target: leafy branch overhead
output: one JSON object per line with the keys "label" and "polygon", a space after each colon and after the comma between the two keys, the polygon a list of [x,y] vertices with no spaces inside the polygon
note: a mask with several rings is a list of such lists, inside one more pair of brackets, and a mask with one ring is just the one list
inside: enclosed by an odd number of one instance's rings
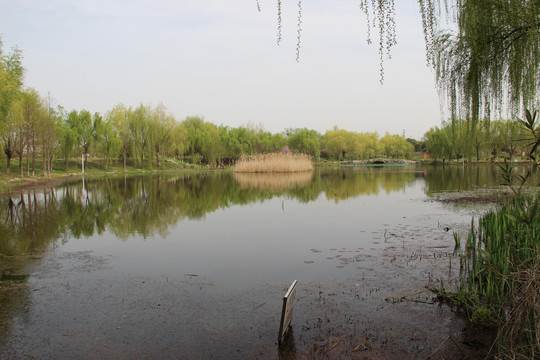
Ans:
{"label": "leafy branch overhead", "polygon": [[538,116],[538,111],[534,111],[532,115],[528,109],[525,112],[526,117],[525,121],[518,118],[518,121],[529,130],[532,135],[532,140],[529,146],[531,146],[530,157],[534,162],[536,168],[538,165],[536,158],[534,154],[538,148],[540,144],[540,131],[538,128],[537,120]]}
{"label": "leafy branch overhead", "polygon": [[[538,92],[540,80],[540,0],[418,0],[426,48],[427,64],[434,69],[436,81],[441,97],[447,101],[453,118],[459,117],[476,120],[483,116],[489,118],[492,112],[499,112],[507,108],[514,114],[520,113],[522,109],[538,107]],[[367,22],[367,39],[370,44],[373,27],[378,33],[380,68],[380,81],[384,81],[384,61],[391,58],[391,48],[396,45],[395,0],[360,0],[359,8],[365,15]],[[302,25],[302,0],[298,0],[297,39],[296,58],[299,62]],[[282,0],[277,0],[277,44],[282,41]]]}

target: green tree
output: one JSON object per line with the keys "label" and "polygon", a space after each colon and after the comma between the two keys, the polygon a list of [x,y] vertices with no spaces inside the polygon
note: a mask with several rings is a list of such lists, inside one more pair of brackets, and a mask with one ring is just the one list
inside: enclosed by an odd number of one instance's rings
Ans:
{"label": "green tree", "polygon": [[437,127],[434,127],[424,134],[424,138],[426,149],[429,155],[435,160],[439,158],[445,158],[448,156],[449,161],[451,158],[452,149],[451,147],[450,140],[448,136],[448,131],[446,131]]}
{"label": "green tree", "polygon": [[65,169],[68,170],[69,163],[69,159],[76,154],[76,148],[78,144],[77,134],[76,134],[75,130],[70,127],[65,121],[60,121],[57,125],[59,140],[59,146],[60,150],[65,162]]}
{"label": "green tree", "polygon": [[398,135],[392,135],[387,133],[380,139],[381,147],[386,157],[391,158],[410,157],[410,156],[414,150],[414,146],[406,141],[405,137]]}
{"label": "green tree", "polygon": [[[76,147],[77,151],[77,155],[83,155],[89,154],[89,151],[93,137],[93,124],[92,117],[89,111],[85,110],[78,112],[76,110],[72,110],[68,115],[66,120],[66,124],[68,125],[75,135],[77,140]],[[85,162],[84,166],[86,167],[86,156],[84,156]]]}
{"label": "green tree", "polygon": [[30,148],[32,151],[35,165],[35,139],[37,124],[39,124],[44,114],[41,99],[38,93],[32,89],[27,89],[20,94],[12,105],[10,113],[7,120],[9,132],[9,137],[14,145],[13,148],[19,159],[19,169],[21,178],[24,174],[23,169],[23,159],[26,154],[27,157],[27,175],[30,175],[29,162]]}
{"label": "green tree", "polygon": [[175,121],[172,131],[172,143],[171,147],[172,155],[176,157],[176,158],[180,158],[184,155],[186,147],[187,140],[185,127],[182,124]]}
{"label": "green tree", "polygon": [[106,116],[107,122],[111,126],[111,130],[116,134],[119,141],[119,150],[122,155],[124,170],[126,170],[126,162],[128,154],[130,150],[131,144],[131,136],[129,124],[129,120],[128,109],[126,109],[124,105],[118,103],[113,109],[108,112]]}
{"label": "green tree", "polygon": [[481,153],[484,149],[488,141],[488,134],[487,130],[489,125],[489,120],[482,120],[471,123],[471,134],[470,138],[472,147],[476,155],[476,159],[477,163],[479,162]]}
{"label": "green tree", "polygon": [[42,120],[41,124],[39,126],[39,145],[41,150],[43,165],[43,176],[50,176],[52,170],[53,158],[60,145],[60,141],[61,139],[59,129],[59,124],[62,120],[61,113],[61,106],[56,109],[53,106],[53,100],[49,95],[44,103],[46,113]]}
{"label": "green tree", "polygon": [[200,158],[209,165],[215,164],[217,158],[218,158],[222,145],[220,139],[220,134],[218,128],[213,124],[206,122],[201,118],[197,117],[188,117],[182,123],[186,131],[186,152],[191,158],[193,162],[198,163]]}
{"label": "green tree", "polygon": [[520,147],[525,145],[523,141],[526,135],[524,129],[520,123],[514,121],[508,120],[502,120],[498,122],[499,126],[499,131],[500,141],[502,145],[501,150],[507,153],[511,162],[513,156],[517,154]]}
{"label": "green tree", "polygon": [[7,164],[6,173],[10,173],[10,166],[11,160],[15,154],[14,142],[17,137],[16,131],[17,123],[21,118],[16,116],[17,111],[15,103],[20,95],[22,90],[24,75],[24,69],[22,65],[22,51],[17,48],[13,48],[11,53],[4,53],[2,49],[2,42],[0,38],[0,133],[3,150],[7,158]]}
{"label": "green tree", "polygon": [[46,107],[45,106],[43,100],[39,94],[35,89],[27,89],[22,93],[23,101],[23,106],[25,118],[24,117],[25,125],[25,131],[27,135],[27,175],[30,176],[29,161],[30,151],[32,155],[32,166],[31,175],[35,176],[35,161],[39,146],[42,142],[42,138],[47,130],[44,126],[48,116]]}
{"label": "green tree", "polygon": [[134,110],[129,109],[128,114],[128,124],[130,136],[132,156],[133,156],[136,165],[142,166],[144,161],[148,154],[151,147],[149,135],[150,126],[149,119],[149,109],[141,104],[141,105]]}
{"label": "green tree", "polygon": [[162,105],[159,106],[151,112],[149,120],[149,134],[150,140],[156,161],[157,166],[161,167],[161,160],[160,156],[173,154],[173,131],[175,124],[175,120],[173,116],[166,113],[166,108]]}
{"label": "green tree", "polygon": [[296,129],[287,129],[285,132],[289,147],[294,151],[307,154],[312,156],[313,158],[318,159],[320,156],[321,136],[318,132],[314,130],[310,130],[306,128],[298,128]]}
{"label": "green tree", "polygon": [[105,120],[98,114],[94,115],[93,130],[93,141],[95,153],[105,158],[105,167],[108,168],[111,164],[113,158],[117,157],[120,151],[122,144],[120,139],[117,135],[110,121],[106,119]]}
{"label": "green tree", "polygon": [[284,147],[286,143],[286,139],[284,137],[282,133],[273,134],[267,131],[260,131],[256,134],[256,138],[254,146],[254,151],[257,153],[270,153],[280,151]]}
{"label": "green tree", "polygon": [[324,141],[326,150],[332,158],[339,160],[343,160],[347,159],[349,155],[354,154],[354,134],[345,130],[340,129],[336,126],[334,126],[333,130],[327,130],[324,136]]}

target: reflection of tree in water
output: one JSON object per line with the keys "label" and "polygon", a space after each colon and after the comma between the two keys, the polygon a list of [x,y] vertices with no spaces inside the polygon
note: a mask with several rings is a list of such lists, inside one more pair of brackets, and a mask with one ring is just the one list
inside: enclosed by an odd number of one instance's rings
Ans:
{"label": "reflection of tree in water", "polygon": [[44,250],[51,241],[57,239],[59,233],[58,230],[61,226],[60,206],[56,197],[56,191],[52,189],[48,189],[40,192],[32,191],[14,196],[0,198],[0,254],[8,256],[26,254],[37,252]]}
{"label": "reflection of tree in water", "polygon": [[[212,172],[200,174],[184,174],[174,176],[163,174],[145,176],[119,177],[68,182],[63,186],[39,191],[33,190],[0,199],[0,254],[9,255],[27,254],[44,250],[52,242],[60,238],[73,238],[88,237],[108,231],[123,239],[139,234],[145,237],[157,234],[165,236],[169,228],[183,219],[197,220],[218,209],[265,200],[277,196],[287,196],[305,203],[314,201],[324,192],[328,198],[337,201],[362,195],[376,195],[382,190],[389,192],[402,190],[415,179],[415,173],[365,168],[355,170],[343,169],[319,170],[312,174],[305,173],[301,178],[272,178],[269,184],[267,179],[240,179],[236,181],[232,174],[225,172]],[[257,186],[251,186],[255,180]]]}
{"label": "reflection of tree in water", "polygon": [[[387,193],[404,190],[408,184],[413,183],[416,179],[416,172],[400,171],[390,168],[379,168],[363,167],[352,169],[342,169],[336,170],[332,176],[320,176],[323,180],[323,187],[327,198],[336,202],[350,198],[354,198],[363,195],[378,195],[382,189]],[[336,181],[336,176],[341,180]]]}
{"label": "reflection of tree in water", "polygon": [[[366,195],[377,195],[381,190],[387,192],[404,190],[418,176],[424,176],[421,172],[363,168],[359,169],[319,169],[291,187],[269,189],[263,185],[260,190],[252,187],[244,188],[229,172],[212,172],[201,174],[188,174],[174,175],[166,174],[71,181],[60,187],[25,191],[19,194],[0,198],[0,280],[4,274],[24,274],[25,268],[32,259],[27,255],[44,252],[52,243],[62,239],[88,237],[109,231],[124,240],[139,233],[145,237],[157,234],[165,236],[169,228],[183,219],[197,220],[221,208],[267,200],[277,196],[284,196],[306,203],[317,200],[322,193],[335,201]],[[0,291],[0,307],[4,310],[0,316],[0,331],[6,335],[16,319],[24,315],[29,296],[28,287],[11,283],[8,291]],[[0,281],[0,288],[8,283]],[[282,355],[291,354],[285,351]]]}
{"label": "reflection of tree in water", "polygon": [[53,241],[58,237],[59,220],[58,211],[59,207],[53,190],[49,189],[39,192],[31,191],[13,196],[0,198],[0,310],[0,346],[2,346],[15,322],[24,320],[28,311],[30,288],[23,283],[28,277],[26,266],[34,259],[28,256],[21,256],[43,251]]}
{"label": "reflection of tree in water", "polygon": [[498,171],[498,167],[489,165],[485,166],[432,166],[425,169],[425,193],[430,196],[433,192],[450,191],[455,191],[501,185],[501,178]]}

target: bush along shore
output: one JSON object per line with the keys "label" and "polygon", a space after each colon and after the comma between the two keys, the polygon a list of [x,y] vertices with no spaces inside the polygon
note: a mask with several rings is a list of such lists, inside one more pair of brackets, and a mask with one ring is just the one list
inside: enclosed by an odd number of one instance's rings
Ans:
{"label": "bush along shore", "polygon": [[[460,249],[460,263],[463,276],[459,288],[454,290],[447,290],[442,283],[440,289],[434,289],[441,299],[466,311],[470,321],[479,325],[498,328],[497,338],[491,349],[491,355],[497,358],[520,359],[536,359],[540,356],[540,198],[538,193],[533,196],[518,195],[500,207],[487,213],[480,218],[477,223],[473,220],[463,249]],[[457,248],[461,246],[460,236],[454,233]]]}

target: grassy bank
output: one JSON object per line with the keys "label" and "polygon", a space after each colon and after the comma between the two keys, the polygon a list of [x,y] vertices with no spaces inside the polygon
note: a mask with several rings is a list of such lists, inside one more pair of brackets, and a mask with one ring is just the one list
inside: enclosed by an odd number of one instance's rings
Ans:
{"label": "grassy bank", "polygon": [[[437,291],[443,299],[465,310],[473,323],[498,327],[498,337],[492,351],[502,358],[521,359],[537,359],[540,355],[540,195],[526,197],[518,196],[499,208],[489,212],[480,218],[477,225],[473,222],[460,256],[460,261],[463,277],[459,289],[450,291],[442,287]],[[456,246],[462,245],[459,237],[455,234]]]}
{"label": "grassy bank", "polygon": [[[23,175],[21,177],[18,160],[12,161],[10,167],[10,173],[6,175],[7,164],[5,158],[0,161],[0,193],[4,193],[21,186],[26,186],[50,181],[67,177],[82,175],[81,159],[76,160],[74,159],[68,161],[67,166],[65,160],[57,160],[53,161],[53,169],[49,176],[43,173],[42,162],[36,162],[35,172],[32,176],[32,168],[30,163],[30,175],[27,171],[26,160],[23,164]],[[93,176],[117,174],[132,173],[140,173],[156,171],[187,170],[206,169],[205,166],[194,165],[174,160],[164,160],[161,167],[154,167],[136,166],[133,161],[127,161],[125,170],[122,161],[117,161],[107,166],[105,159],[89,158],[85,165],[84,176]]]}

